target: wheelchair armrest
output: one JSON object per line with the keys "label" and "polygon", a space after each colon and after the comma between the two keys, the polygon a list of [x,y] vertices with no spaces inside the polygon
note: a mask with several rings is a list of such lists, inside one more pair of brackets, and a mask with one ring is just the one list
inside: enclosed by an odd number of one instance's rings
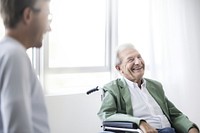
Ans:
{"label": "wheelchair armrest", "polygon": [[126,128],[135,129],[139,128],[137,124],[133,122],[121,121],[103,121],[103,126],[113,127]]}
{"label": "wheelchair armrest", "polygon": [[121,131],[124,132],[126,131],[136,133],[142,133],[137,124],[133,122],[121,121],[103,121],[103,130],[106,131],[110,131],[117,132]]}

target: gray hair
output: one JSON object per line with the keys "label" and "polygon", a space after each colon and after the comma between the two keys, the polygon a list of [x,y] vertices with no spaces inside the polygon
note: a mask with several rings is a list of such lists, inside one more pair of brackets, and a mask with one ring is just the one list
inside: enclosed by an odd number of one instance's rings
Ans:
{"label": "gray hair", "polygon": [[134,45],[130,43],[124,43],[126,44],[122,44],[117,47],[116,51],[116,55],[115,66],[119,65],[123,62],[122,61],[119,55],[120,55],[121,52],[126,49],[136,49]]}
{"label": "gray hair", "polygon": [[[33,8],[36,2],[39,1],[43,1],[41,0],[0,0],[0,13],[3,20],[4,24],[6,28],[14,28],[21,19],[24,11],[24,9],[28,7]],[[51,1],[49,0],[43,0],[46,1]]]}

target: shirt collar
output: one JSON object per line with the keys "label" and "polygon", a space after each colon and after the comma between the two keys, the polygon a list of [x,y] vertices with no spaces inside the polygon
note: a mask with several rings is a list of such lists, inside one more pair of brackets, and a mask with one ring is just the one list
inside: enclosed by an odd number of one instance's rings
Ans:
{"label": "shirt collar", "polygon": [[[127,79],[128,78],[123,77],[125,80],[128,86],[132,88],[134,85],[134,88],[139,86],[138,85],[138,84]],[[146,81],[143,77],[142,80],[142,86],[141,84],[142,88],[146,88]]]}

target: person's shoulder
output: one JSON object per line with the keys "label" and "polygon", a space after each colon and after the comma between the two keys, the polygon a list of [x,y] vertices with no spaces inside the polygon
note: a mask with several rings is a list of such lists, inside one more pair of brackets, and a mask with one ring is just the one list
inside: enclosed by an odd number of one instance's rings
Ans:
{"label": "person's shoulder", "polygon": [[116,79],[111,81],[104,85],[103,88],[102,87],[104,93],[108,92],[115,97],[119,97],[118,96],[120,92],[120,89],[123,83],[122,79],[118,78]]}
{"label": "person's shoulder", "polygon": [[146,80],[147,84],[151,83],[150,84],[162,86],[161,82],[158,81],[153,79],[145,78],[144,79]]}
{"label": "person's shoulder", "polygon": [[20,45],[20,44],[9,38],[3,38],[0,42],[0,56],[8,59],[9,58],[13,58],[17,59],[19,57],[24,56],[24,54],[26,54],[25,48],[22,48],[24,47]]}
{"label": "person's shoulder", "polygon": [[120,84],[123,84],[123,80],[121,78],[117,78],[117,79],[111,81],[104,85],[104,89],[107,90],[114,90],[119,88]]}
{"label": "person's shoulder", "polygon": [[3,68],[7,68],[7,69],[11,67],[9,66],[13,66],[18,67],[18,66],[22,67],[18,69],[23,69],[24,66],[29,66],[26,64],[30,61],[27,60],[29,60],[25,50],[20,44],[16,43],[16,44],[11,41],[4,41],[6,42],[1,41],[0,46],[0,55],[1,67]]}
{"label": "person's shoulder", "polygon": [[116,78],[118,79],[115,79],[105,84],[105,86],[115,86],[119,84],[121,81],[122,83],[122,79],[120,78]]}
{"label": "person's shoulder", "polygon": [[154,83],[152,82],[157,83],[161,83],[157,80],[148,78],[144,78],[147,82],[151,82]]}

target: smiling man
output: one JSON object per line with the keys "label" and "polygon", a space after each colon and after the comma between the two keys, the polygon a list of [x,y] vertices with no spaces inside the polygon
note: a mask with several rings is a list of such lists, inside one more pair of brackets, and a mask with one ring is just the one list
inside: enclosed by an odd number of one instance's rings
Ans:
{"label": "smiling man", "polygon": [[144,133],[200,133],[197,125],[192,122],[180,111],[175,107],[173,103],[168,100],[164,93],[161,83],[151,79],[143,78],[144,73],[145,69],[145,63],[139,52],[137,50],[132,44],[123,44],[118,47],[116,55],[116,62],[115,67],[122,76],[122,77],[110,82],[103,87],[105,94],[100,110],[98,114],[101,120],[116,121],[128,121],[135,122],[140,128]]}

